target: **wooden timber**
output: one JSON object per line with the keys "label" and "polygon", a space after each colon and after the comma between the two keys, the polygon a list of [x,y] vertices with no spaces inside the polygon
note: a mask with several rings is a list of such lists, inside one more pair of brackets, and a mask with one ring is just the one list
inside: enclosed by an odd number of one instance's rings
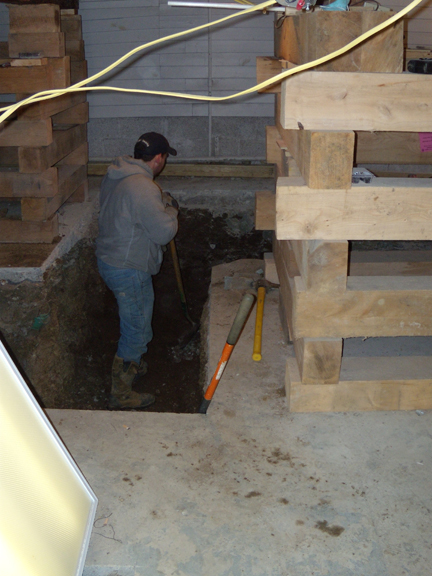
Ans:
{"label": "wooden timber", "polygon": [[277,264],[281,293],[287,313],[293,338],[334,338],[432,335],[432,320],[428,312],[432,303],[432,277],[428,276],[409,277],[369,276],[348,277],[346,290],[335,295],[329,290],[308,290],[301,276],[295,274],[295,267],[290,265],[284,251],[291,250],[291,257],[296,258],[287,241],[276,241],[274,245],[274,256]]}
{"label": "wooden timber", "polygon": [[5,94],[10,94],[33,93],[52,88],[64,88],[70,86],[70,57],[61,58],[37,59],[37,64],[31,63],[31,60],[26,60],[26,66],[13,66],[0,68],[0,93]]}
{"label": "wooden timber", "polygon": [[[88,106],[85,93],[71,93],[45,101],[24,106],[15,111],[0,127],[0,145],[2,149],[0,164],[0,196],[16,205],[19,200],[21,209],[21,220],[6,216],[0,220],[0,242],[4,243],[51,243],[58,234],[58,220],[56,212],[65,202],[81,202],[88,199],[88,182],[87,178],[88,146],[86,139],[86,124],[88,120]],[[76,79],[82,79],[87,73],[82,35],[81,17],[74,10],[61,12],[58,5],[10,6],[10,23],[8,53],[1,53],[3,65],[0,69],[0,90],[4,93],[13,93],[17,102],[36,92],[51,88],[65,88],[70,86],[72,76]],[[71,76],[71,59],[75,62]]]}
{"label": "wooden timber", "polygon": [[86,59],[81,61],[71,61],[71,85],[75,84],[88,77],[88,72],[87,63]]}
{"label": "wooden timber", "polygon": [[[256,80],[257,84],[267,80],[278,74],[283,71],[282,67],[281,60],[277,58],[273,57],[256,57],[256,65],[257,75]],[[280,93],[281,90],[280,83],[269,86],[264,89],[260,89],[259,92],[264,93]]]}
{"label": "wooden timber", "polygon": [[78,203],[87,202],[89,199],[89,184],[87,178],[72,194],[66,201],[66,203]]}
{"label": "wooden timber", "polygon": [[[55,98],[24,106],[18,109],[16,113],[17,117],[21,120],[34,120],[46,118],[49,118],[76,106],[86,101],[86,93],[75,92],[62,95]],[[27,97],[23,93],[22,97]]]}
{"label": "wooden timber", "polygon": [[[312,292],[323,291],[335,293],[346,291],[348,270],[348,241],[330,242],[326,242],[321,240],[309,241],[300,241],[292,240],[289,243],[289,249],[293,251],[296,263],[301,277],[307,290]],[[286,257],[290,258],[285,249],[288,245],[284,243],[281,248]]]}
{"label": "wooden timber", "polygon": [[[317,11],[309,14],[301,14],[285,18],[281,26],[275,29],[275,56],[289,61],[297,65],[306,63],[327,55],[344,46],[368,30],[381,23],[391,17],[394,13],[372,12],[331,12]],[[399,21],[396,25],[391,26],[372,37],[347,53],[317,67],[318,70],[355,72],[361,70],[367,72],[377,71],[386,72],[401,72],[403,60],[403,22]]]}
{"label": "wooden timber", "polygon": [[[49,4],[54,4],[60,6],[61,12],[74,13],[78,10],[78,0],[51,0]],[[11,5],[16,5],[16,4],[28,6],[31,5],[37,5],[46,4],[48,0],[0,0],[0,3]]]}
{"label": "wooden timber", "polygon": [[8,38],[9,50],[9,56],[13,58],[19,58],[29,54],[41,57],[64,57],[66,53],[65,50],[65,41],[64,34],[60,32],[52,33],[46,33],[32,32],[34,33],[18,34],[10,33]]}
{"label": "wooden timber", "polygon": [[[411,375],[418,369],[419,362],[425,364],[425,357],[412,357],[400,358],[382,357],[380,358],[368,358],[366,363],[364,358],[344,358],[342,362],[341,379],[337,384],[323,384],[307,385],[302,383],[295,359],[289,358],[287,364],[285,381],[289,410],[293,412],[336,412],[359,411],[394,410],[432,410],[432,379],[427,375],[416,378]],[[431,370],[432,366],[429,362],[425,368]],[[381,378],[377,379],[377,373],[381,373]],[[362,371],[366,365],[367,373]]]}
{"label": "wooden timber", "polygon": [[267,191],[256,192],[255,201],[255,230],[274,230],[276,225],[275,214],[275,203],[276,197],[274,193],[275,192]]}
{"label": "wooden timber", "polygon": [[53,243],[34,243],[30,244],[10,243],[0,243],[0,267],[8,268],[19,267],[31,267],[38,268],[42,266],[60,240],[58,236]]}
{"label": "wooden timber", "polygon": [[269,282],[275,284],[279,284],[279,280],[277,272],[276,263],[272,252],[268,252],[263,254],[264,264],[264,271],[265,279]]}
{"label": "wooden timber", "polygon": [[278,130],[276,126],[266,126],[266,162],[269,164],[278,164],[281,160],[281,147],[278,142],[281,138]]}
{"label": "wooden timber", "polygon": [[66,40],[82,40],[82,19],[80,15],[76,14],[67,14],[62,11],[60,24],[61,30],[66,36]]}
{"label": "wooden timber", "polygon": [[88,102],[82,102],[52,116],[52,120],[54,124],[66,125],[87,124],[89,120],[89,106]]}
{"label": "wooden timber", "polygon": [[57,168],[51,167],[41,173],[35,174],[23,174],[11,169],[7,170],[0,170],[0,197],[9,198],[40,197],[51,197],[55,195],[58,188],[58,181]]}
{"label": "wooden timber", "polygon": [[0,124],[0,146],[26,146],[31,147],[46,146],[52,143],[53,139],[51,118],[33,121],[7,120]]}
{"label": "wooden timber", "polygon": [[12,242],[21,243],[52,243],[54,239],[58,236],[58,217],[56,213],[51,219],[44,222],[25,222],[17,220],[12,220],[0,219],[0,243],[8,243]]}
{"label": "wooden timber", "polygon": [[276,234],[278,239],[315,240],[341,240],[349,238],[351,240],[432,240],[432,180],[427,178],[374,178],[370,184],[363,183],[353,184],[350,190],[315,190],[308,188],[301,178],[279,178],[277,183],[276,202]]}
{"label": "wooden timber", "polygon": [[342,338],[300,338],[294,340],[294,347],[302,384],[338,384],[340,376],[342,350],[343,342]]}
{"label": "wooden timber", "polygon": [[[432,250],[358,250],[349,252],[348,271],[348,276],[432,276]],[[333,272],[329,275],[330,267],[323,268],[316,266],[316,255],[313,260],[307,260],[308,269],[304,271],[305,264],[300,261],[302,272],[296,266],[296,275],[301,275],[304,282],[309,289],[319,289],[328,290],[337,276]],[[265,276],[267,280],[275,284],[279,284],[274,254],[269,252],[264,254]],[[339,262],[341,274],[345,276],[345,261],[341,258]],[[323,242],[319,244],[326,248],[336,244],[343,244],[334,242],[328,243]],[[295,247],[296,241],[288,241],[296,258]],[[314,242],[299,242],[300,245],[314,244]],[[338,264],[332,261],[332,269]],[[328,257],[323,261],[328,264]]]}
{"label": "wooden timber", "polygon": [[49,219],[68,199],[87,179],[87,175],[86,166],[61,165],[58,169],[59,174],[58,179],[59,181],[56,193],[52,198],[22,198],[21,203],[22,221],[43,221]]}
{"label": "wooden timber", "polygon": [[[365,378],[356,359],[342,359],[343,338],[356,337],[422,336],[432,334],[428,311],[432,305],[432,258],[403,256],[392,259],[350,254],[348,240],[432,240],[432,179],[374,178],[370,184],[351,184],[351,174],[354,163],[404,163],[427,164],[432,154],[420,152],[419,131],[432,131],[432,114],[429,107],[431,79],[402,73],[402,22],[347,53],[316,68],[290,77],[283,82],[281,94],[276,94],[275,126],[267,129],[267,158],[276,164],[278,174],[276,199],[269,194],[258,193],[256,220],[262,226],[276,224],[273,253],[279,278],[282,326],[294,345],[296,359],[289,359],[286,372],[288,401],[292,411],[313,411],[432,408],[432,358],[427,375],[380,373],[375,368],[386,363],[378,359],[361,363],[371,365],[375,372]],[[299,14],[285,19],[275,33],[275,60],[264,58],[257,62],[258,77],[263,79],[279,72],[284,61],[299,65],[333,52],[391,15],[372,13],[317,13],[310,15]],[[290,157],[302,176],[295,179],[289,165]],[[354,373],[347,374],[347,366],[356,367]]]}
{"label": "wooden timber", "polygon": [[355,135],[353,131],[336,132],[330,131],[285,130],[279,121],[280,113],[281,97],[277,94],[276,101],[276,127],[290,154],[295,160],[299,170],[309,187],[325,189],[342,188],[349,188],[351,184],[354,153]]}
{"label": "wooden timber", "polygon": [[40,33],[56,33],[60,32],[60,9],[58,5],[52,4],[38,5],[40,6],[24,5],[9,5],[9,31],[14,34],[21,33],[29,33],[37,31]]}
{"label": "wooden timber", "polygon": [[87,167],[89,156],[88,146],[88,142],[85,141],[57,163],[56,166],[68,165],[81,166],[86,165],[86,174],[87,172]]}
{"label": "wooden timber", "polygon": [[[431,75],[413,74],[398,74],[339,72],[322,72],[306,71],[300,75],[295,75],[283,81],[281,99],[281,124],[284,129],[327,130],[342,130],[424,132],[432,131],[432,111],[429,104],[432,91],[432,79]],[[317,94],[319,94],[319,106],[317,106]]]}
{"label": "wooden timber", "polygon": [[[240,165],[218,164],[180,164],[168,163],[164,169],[163,176],[176,176],[183,177],[187,176],[204,177],[237,178],[274,178],[274,167],[271,165]],[[110,163],[108,162],[91,162],[89,165],[89,175],[94,176],[104,176]]]}
{"label": "wooden timber", "polygon": [[49,146],[31,147],[22,146],[18,148],[19,166],[20,173],[39,173],[44,171],[58,162],[77,148],[86,141],[87,134],[86,125],[82,124],[76,126],[59,128],[53,131],[53,141]]}
{"label": "wooden timber", "polygon": [[355,163],[359,164],[432,164],[432,151],[421,152],[420,140],[418,132],[366,132],[358,131],[356,134]]}

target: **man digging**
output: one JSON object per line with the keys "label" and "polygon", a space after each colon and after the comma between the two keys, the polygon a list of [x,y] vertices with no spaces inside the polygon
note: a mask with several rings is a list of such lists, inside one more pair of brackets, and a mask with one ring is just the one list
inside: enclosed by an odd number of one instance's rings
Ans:
{"label": "man digging", "polygon": [[152,276],[158,273],[163,259],[162,247],[173,239],[178,229],[178,203],[168,194],[163,192],[153,180],[164,169],[168,155],[178,155],[162,134],[151,132],[142,135],[135,145],[133,158],[129,156],[119,157],[110,165],[101,185],[100,200],[99,233],[96,242],[96,252],[99,272],[106,284],[113,292],[117,300],[120,319],[120,338],[112,367],[112,384],[109,409],[142,409],[154,403],[156,397],[147,393],[139,393],[131,390],[136,376],[147,373],[147,365],[142,358],[153,335],[151,326],[154,298]]}

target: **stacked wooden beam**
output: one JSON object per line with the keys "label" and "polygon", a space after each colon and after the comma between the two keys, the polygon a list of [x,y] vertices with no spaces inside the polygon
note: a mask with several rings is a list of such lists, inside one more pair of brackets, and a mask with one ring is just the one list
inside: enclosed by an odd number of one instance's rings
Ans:
{"label": "stacked wooden beam", "polygon": [[[66,202],[81,202],[87,199],[88,191],[87,169],[88,151],[86,125],[88,121],[88,106],[85,93],[69,93],[59,97],[22,107],[10,118],[0,125],[0,199],[5,207],[7,201],[20,204],[20,211],[4,209],[0,217],[0,243],[51,243],[58,234],[58,209]],[[0,71],[0,93],[15,95],[17,101],[37,92],[55,88],[65,88],[71,86],[71,74],[76,82],[86,76],[86,67],[81,30],[81,17],[68,11],[61,15],[58,5],[10,5],[9,58],[1,60]]]}
{"label": "stacked wooden beam", "polygon": [[[256,228],[275,230],[274,253],[280,284],[282,318],[294,344],[296,359],[287,361],[286,384],[291,411],[327,411],[432,408],[432,379],[399,376],[395,378],[391,370],[383,374],[382,367],[397,366],[398,359],[369,358],[362,361],[373,372],[370,378],[360,371],[358,358],[351,364],[357,372],[347,377],[350,367],[349,358],[341,375],[343,339],[352,337],[417,336],[432,335],[432,276],[363,275],[355,265],[350,268],[349,240],[432,240],[432,184],[431,179],[375,178],[369,183],[352,184],[352,170],[361,131],[369,130],[390,138],[393,130],[406,134],[432,130],[432,114],[429,103],[432,86],[432,77],[402,74],[403,33],[401,24],[389,28],[346,55],[320,67],[286,79],[277,95],[275,126],[267,129],[268,161],[278,165],[276,194],[259,194],[257,198]],[[377,13],[317,13],[286,17],[276,36],[276,59],[296,65],[333,51],[351,39],[388,16]]]}

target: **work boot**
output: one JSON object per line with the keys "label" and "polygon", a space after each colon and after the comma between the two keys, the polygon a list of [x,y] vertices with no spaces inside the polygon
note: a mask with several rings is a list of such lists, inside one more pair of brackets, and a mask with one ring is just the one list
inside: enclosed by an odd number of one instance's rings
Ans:
{"label": "work boot", "polygon": [[143,354],[140,359],[140,362],[138,367],[137,374],[138,377],[141,376],[145,375],[148,371],[148,366],[147,362],[143,359]]}
{"label": "work boot", "polygon": [[132,384],[139,371],[140,365],[134,362],[125,362],[116,355],[113,362],[112,371],[112,383],[111,394],[109,402],[109,408],[114,409],[141,409],[147,407],[155,402],[155,397],[147,393],[138,393],[132,390]]}

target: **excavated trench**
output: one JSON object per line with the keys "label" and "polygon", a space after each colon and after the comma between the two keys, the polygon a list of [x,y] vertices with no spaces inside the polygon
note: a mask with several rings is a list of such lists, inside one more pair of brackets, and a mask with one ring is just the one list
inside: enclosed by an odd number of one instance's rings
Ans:
{"label": "excavated trench", "polygon": [[[106,409],[110,385],[110,369],[119,336],[119,323],[115,298],[105,286],[97,271],[93,239],[81,240],[65,257],[58,260],[45,274],[44,282],[39,284],[24,282],[14,285],[3,281],[0,291],[0,330],[3,340],[14,357],[42,405],[47,408],[101,410]],[[206,362],[205,351],[200,341],[205,339],[206,307],[212,266],[242,258],[262,258],[263,253],[271,250],[271,234],[254,231],[242,216],[214,215],[206,209],[182,209],[176,242],[190,316],[194,321],[201,321],[202,329],[180,352],[173,350],[179,339],[190,331],[191,325],[184,316],[170,252],[166,252],[160,273],[154,277],[155,303],[153,322],[154,335],[147,354],[149,372],[137,383],[136,390],[156,394],[156,403],[147,410],[157,412],[196,413],[202,398],[202,376]]]}

